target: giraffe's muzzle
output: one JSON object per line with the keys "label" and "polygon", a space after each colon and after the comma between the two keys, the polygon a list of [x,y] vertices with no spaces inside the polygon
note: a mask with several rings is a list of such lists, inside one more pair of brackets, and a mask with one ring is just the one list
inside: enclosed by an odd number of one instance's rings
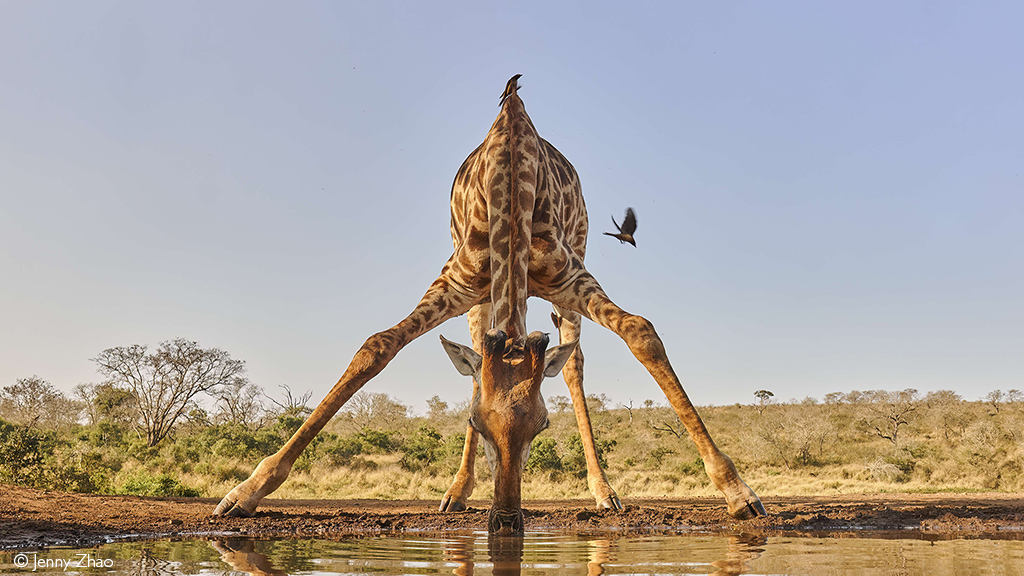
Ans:
{"label": "giraffe's muzzle", "polygon": [[493,507],[489,515],[488,528],[488,532],[495,535],[504,536],[516,536],[524,534],[524,516],[521,510],[500,510]]}

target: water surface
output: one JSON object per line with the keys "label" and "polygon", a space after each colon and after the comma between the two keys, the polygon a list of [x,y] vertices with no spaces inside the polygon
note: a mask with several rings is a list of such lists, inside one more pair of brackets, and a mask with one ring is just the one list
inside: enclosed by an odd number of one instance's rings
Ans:
{"label": "water surface", "polygon": [[418,536],[350,538],[336,541],[308,539],[264,540],[221,538],[198,540],[113,543],[90,548],[52,548],[36,552],[0,552],[0,574],[348,574],[552,574],[717,574],[910,575],[919,574],[954,575],[1024,575],[1024,542],[1015,540],[927,540],[910,537],[886,537],[845,534],[841,537],[779,537],[706,535],[588,536],[530,532],[523,538],[489,538],[485,532],[475,532],[437,537]]}

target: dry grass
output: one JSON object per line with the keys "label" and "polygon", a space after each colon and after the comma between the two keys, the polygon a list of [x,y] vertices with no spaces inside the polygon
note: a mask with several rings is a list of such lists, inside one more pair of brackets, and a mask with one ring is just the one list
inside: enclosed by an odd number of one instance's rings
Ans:
{"label": "dry grass", "polygon": [[[761,496],[802,496],[873,492],[1024,491],[1024,402],[993,404],[946,398],[930,404],[923,398],[901,427],[898,442],[879,434],[880,395],[855,400],[852,392],[846,400],[823,403],[805,401],[764,406],[741,405],[705,407],[698,409],[719,446],[734,459],[744,480]],[[413,418],[363,423],[338,418],[327,428],[333,439],[311,446],[273,498],[389,499],[439,500],[450,485],[459,462],[460,436],[465,430],[465,407],[429,419]],[[672,498],[719,495],[705,474],[701,460],[672,410],[666,407],[650,406],[630,410],[595,407],[591,413],[597,441],[612,444],[605,454],[608,479],[621,498]],[[104,446],[104,459],[124,463],[111,468],[110,486],[118,486],[141,471],[154,476],[164,473],[210,497],[221,497],[250,474],[264,449],[236,450],[235,436],[227,434],[191,448],[184,434],[180,445],[171,444],[136,458],[123,455],[140,451]],[[523,474],[523,497],[527,500],[589,498],[587,481],[573,473],[580,468],[573,449],[577,427],[572,411],[551,411],[551,427],[540,437],[554,442],[556,457],[550,467]],[[392,447],[366,446],[354,455],[338,456],[339,442],[359,435],[361,430],[387,431],[398,444]],[[432,457],[412,467],[399,462],[429,427],[437,440]],[[493,479],[482,453],[477,457],[475,499],[491,499]]]}
{"label": "dry grass", "polygon": [[[888,492],[959,492],[1024,489],[1024,444],[1016,426],[1024,419],[1024,406],[1007,406],[995,415],[981,403],[961,403],[955,406],[960,412],[960,428],[943,427],[949,408],[941,421],[922,405],[896,445],[873,432],[860,405],[805,403],[772,405],[760,414],[755,406],[706,407],[700,410],[719,446],[736,461],[745,480],[761,496],[801,496]],[[678,438],[668,428],[682,432],[670,408],[655,408],[594,410],[593,419],[596,437],[616,443],[606,455],[608,479],[621,498],[718,496],[685,432]],[[357,467],[330,466],[318,460],[308,471],[296,471],[273,496],[284,498],[319,498],[440,499],[451,483],[458,461],[456,455],[423,470],[411,473],[399,467],[397,453],[366,456]],[[523,497],[527,500],[590,497],[587,482],[563,469],[523,474]],[[577,430],[571,412],[551,413],[552,427],[543,435],[556,440],[560,457],[567,458],[568,440]],[[222,495],[235,484],[231,479],[211,479],[203,475],[185,476],[183,481],[211,496]],[[493,479],[482,455],[477,460],[477,484],[474,499],[491,499]],[[459,418],[453,418],[453,423],[437,422],[438,430],[460,430]]]}

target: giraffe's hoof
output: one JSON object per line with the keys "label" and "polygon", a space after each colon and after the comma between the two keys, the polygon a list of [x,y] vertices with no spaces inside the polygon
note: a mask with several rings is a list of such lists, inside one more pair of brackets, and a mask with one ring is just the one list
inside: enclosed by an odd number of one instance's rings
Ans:
{"label": "giraffe's hoof", "polygon": [[617,496],[611,496],[598,503],[597,508],[599,510],[614,510],[618,511],[623,509],[621,502]]}
{"label": "giraffe's hoof", "polygon": [[445,512],[460,512],[466,510],[467,508],[466,504],[450,497],[447,497],[442,500],[438,511]]}
{"label": "giraffe's hoof", "polygon": [[214,511],[214,515],[233,517],[249,517],[253,516],[253,512],[244,510],[238,503],[226,496],[218,505]]}
{"label": "giraffe's hoof", "polygon": [[735,519],[746,520],[762,516],[769,516],[765,508],[759,499],[745,503],[747,504],[739,508],[731,514]]}

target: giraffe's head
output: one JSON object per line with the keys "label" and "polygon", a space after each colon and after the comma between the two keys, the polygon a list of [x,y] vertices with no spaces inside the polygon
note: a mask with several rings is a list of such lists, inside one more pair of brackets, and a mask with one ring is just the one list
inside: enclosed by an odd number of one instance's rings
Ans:
{"label": "giraffe's head", "polygon": [[488,522],[488,532],[500,534],[521,534],[523,530],[523,515],[521,511],[521,477],[533,438],[548,426],[548,413],[539,389],[543,378],[557,375],[576,347],[576,341],[548,349],[549,337],[541,332],[532,332],[521,347],[509,344],[507,334],[493,328],[483,337],[483,356],[468,347],[441,338],[446,351],[460,373],[472,376],[478,385],[472,401],[470,423],[484,441],[484,448],[495,479],[494,499]]}

